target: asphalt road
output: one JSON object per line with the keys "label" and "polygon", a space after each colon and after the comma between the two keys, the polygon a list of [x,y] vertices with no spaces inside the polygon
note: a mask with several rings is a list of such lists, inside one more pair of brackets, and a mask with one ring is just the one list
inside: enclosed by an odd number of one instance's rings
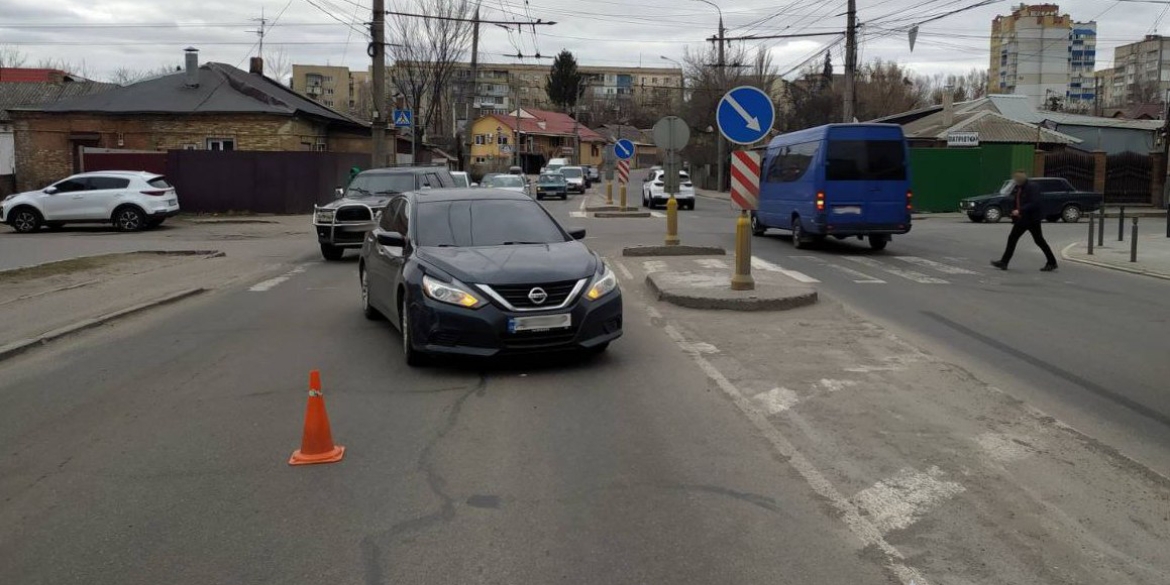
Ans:
{"label": "asphalt road", "polygon": [[[1170,475],[1170,364],[1166,357],[1170,344],[1170,285],[1166,281],[1062,261],[1058,273],[1038,273],[1045,259],[1028,237],[1022,239],[1009,271],[1001,272],[988,265],[1001,254],[1010,224],[973,224],[964,218],[944,217],[916,221],[910,234],[895,237],[885,252],[873,252],[863,240],[830,241],[811,250],[795,250],[786,232],[770,231],[766,237],[753,238],[753,255],[816,280],[818,289],[916,341],[924,348],[977,371],[984,377],[1077,428],[1099,438],[1166,475]],[[700,198],[697,211],[679,214],[684,243],[717,244],[733,249],[734,214],[726,202]],[[1087,236],[1087,224],[1045,223],[1046,236],[1055,252]],[[1117,237],[1112,223],[1107,231]]]}
{"label": "asphalt road", "polygon": [[[0,582],[28,584],[241,583],[887,583],[890,578],[797,475],[679,349],[652,326],[647,312],[630,298],[625,336],[604,356],[588,360],[532,358],[490,367],[474,363],[418,370],[404,366],[397,336],[389,324],[366,321],[359,312],[355,262],[323,263],[308,233],[299,272],[258,292],[243,285],[92,332],[0,365],[0,503]],[[285,462],[299,441],[309,369],[320,368],[335,438],[349,449],[343,463],[292,469]]]}

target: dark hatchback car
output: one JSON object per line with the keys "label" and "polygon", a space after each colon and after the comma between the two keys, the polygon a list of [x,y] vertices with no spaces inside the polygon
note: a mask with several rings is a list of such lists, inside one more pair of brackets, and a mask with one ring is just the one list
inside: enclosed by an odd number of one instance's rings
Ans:
{"label": "dark hatchback car", "polygon": [[339,189],[338,198],[326,205],[315,207],[313,221],[323,257],[327,260],[340,260],[346,248],[357,248],[361,246],[367,232],[374,228],[376,215],[394,194],[423,189],[455,187],[455,181],[447,169],[440,167],[395,167],[369,170],[358,174],[345,189]]}
{"label": "dark hatchback car", "polygon": [[406,193],[392,198],[362,247],[359,269],[363,308],[368,319],[387,318],[397,325],[402,335],[405,358],[409,365],[421,365],[432,353],[485,357],[506,354],[567,350],[602,351],[622,334],[622,300],[616,277],[596,254],[577,240],[584,238],[584,230],[565,231],[540,205],[527,196],[507,191],[481,188]]}
{"label": "dark hatchback car", "polygon": [[[1029,180],[1039,186],[1044,204],[1043,214],[1047,221],[1054,222],[1062,220],[1071,224],[1079,221],[1083,214],[1099,210],[1103,202],[1103,194],[1077,190],[1066,178],[1038,177]],[[960,203],[960,210],[966,213],[971,221],[996,223],[1009,216],[1016,205],[1012,195],[1014,183],[1008,179],[998,193],[962,199]]]}

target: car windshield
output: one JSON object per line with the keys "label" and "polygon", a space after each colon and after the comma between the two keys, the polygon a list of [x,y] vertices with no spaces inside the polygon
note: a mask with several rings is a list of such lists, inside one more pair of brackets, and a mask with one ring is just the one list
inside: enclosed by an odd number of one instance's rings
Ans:
{"label": "car windshield", "polygon": [[365,174],[356,176],[346,189],[345,197],[352,198],[359,198],[377,195],[389,195],[415,190],[415,176],[411,173],[399,173],[389,174],[381,173],[379,174]]}
{"label": "car windshield", "polygon": [[1014,181],[1011,180],[1007,180],[998,192],[1002,195],[1006,195],[1010,194],[1014,186]]}
{"label": "car windshield", "polygon": [[543,174],[537,179],[540,184],[556,185],[565,184],[565,176],[558,174]]}
{"label": "car windshield", "polygon": [[561,174],[568,178],[582,178],[583,174],[582,169],[578,167],[564,167],[560,169]]}
{"label": "car windshield", "polygon": [[465,188],[470,187],[470,183],[469,179],[467,175],[463,173],[451,173],[454,180],[456,187],[463,187]]}
{"label": "car windshield", "polygon": [[559,243],[567,241],[565,234],[540,205],[530,200],[481,199],[475,200],[420,202],[417,207],[417,241],[419,246],[460,247],[476,247],[510,245]]}
{"label": "car windshield", "polygon": [[500,175],[493,177],[486,182],[486,186],[494,188],[520,188],[524,187],[524,181],[520,176],[514,175]]}

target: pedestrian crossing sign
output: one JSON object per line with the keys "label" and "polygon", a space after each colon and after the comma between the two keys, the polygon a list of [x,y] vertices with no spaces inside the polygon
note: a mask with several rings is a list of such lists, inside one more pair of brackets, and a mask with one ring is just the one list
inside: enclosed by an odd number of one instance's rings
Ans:
{"label": "pedestrian crossing sign", "polygon": [[412,126],[412,110],[393,110],[393,121],[395,127],[408,127]]}

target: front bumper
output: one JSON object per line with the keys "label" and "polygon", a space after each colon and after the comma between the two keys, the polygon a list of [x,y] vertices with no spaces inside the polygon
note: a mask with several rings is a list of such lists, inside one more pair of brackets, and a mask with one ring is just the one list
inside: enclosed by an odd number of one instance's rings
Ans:
{"label": "front bumper", "polygon": [[567,189],[560,189],[558,190],[537,190],[536,192],[538,196],[543,197],[562,197],[567,195],[568,191]]}
{"label": "front bumper", "polygon": [[[651,193],[651,198],[655,203],[668,201],[670,197],[668,194],[662,193]],[[680,193],[675,195],[676,201],[686,201],[690,202],[695,200],[695,195],[692,193]]]}
{"label": "front bumper", "polygon": [[[509,312],[490,303],[478,309],[467,309],[437,302],[425,296],[410,305],[410,322],[417,349],[431,353],[486,357],[501,355],[579,350],[588,349],[621,337],[623,313],[620,288],[595,302],[581,298],[570,308],[545,312]],[[565,329],[508,333],[508,318],[571,312],[573,326]]]}
{"label": "front bumper", "polygon": [[319,243],[345,248],[354,248],[361,247],[367,233],[376,227],[375,222],[363,222],[359,223],[324,224],[313,223]]}

